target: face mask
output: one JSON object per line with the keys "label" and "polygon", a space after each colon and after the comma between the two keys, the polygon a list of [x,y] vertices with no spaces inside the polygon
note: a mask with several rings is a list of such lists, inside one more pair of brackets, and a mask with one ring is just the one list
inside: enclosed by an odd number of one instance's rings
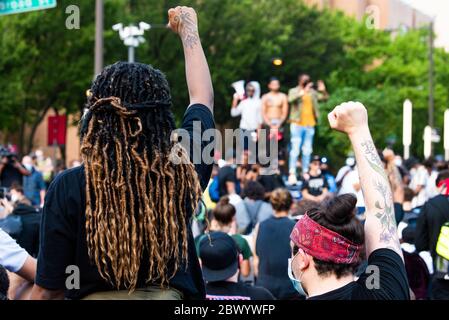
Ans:
{"label": "face mask", "polygon": [[302,296],[308,297],[302,285],[301,281],[294,278],[292,270],[292,263],[293,259],[289,258],[291,259],[288,259],[288,275],[290,279],[293,286],[298,293]]}
{"label": "face mask", "polygon": [[18,196],[16,194],[12,194],[11,197],[11,202],[15,203],[18,199]]}
{"label": "face mask", "polygon": [[24,164],[24,166],[28,171],[32,171],[33,166],[29,164]]}

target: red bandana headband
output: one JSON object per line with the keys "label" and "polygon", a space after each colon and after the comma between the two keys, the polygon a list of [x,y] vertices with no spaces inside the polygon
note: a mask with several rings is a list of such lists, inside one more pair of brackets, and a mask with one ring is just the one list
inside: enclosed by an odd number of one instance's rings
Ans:
{"label": "red bandana headband", "polygon": [[449,196],[449,179],[446,179],[442,181],[438,184],[438,188],[440,188],[444,186],[446,188],[445,195],[446,197]]}
{"label": "red bandana headband", "polygon": [[354,244],[354,243],[342,236],[322,226],[313,220],[306,214],[299,219],[299,220],[291,233],[290,238],[298,247],[308,254],[322,261],[331,262],[338,264],[354,264],[360,262],[360,256],[363,246]]}

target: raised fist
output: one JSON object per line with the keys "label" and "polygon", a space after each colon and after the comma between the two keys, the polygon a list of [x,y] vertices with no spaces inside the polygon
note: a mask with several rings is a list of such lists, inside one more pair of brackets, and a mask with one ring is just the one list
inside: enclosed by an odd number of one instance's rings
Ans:
{"label": "raised fist", "polygon": [[185,33],[198,32],[198,24],[197,15],[194,9],[189,7],[183,6],[177,6],[176,8],[172,8],[168,10],[168,17],[169,21],[168,26],[171,29],[176,33],[182,35]]}
{"label": "raised fist", "polygon": [[331,128],[345,133],[349,135],[353,134],[360,129],[368,127],[368,118],[367,111],[365,107],[362,103],[358,102],[347,102],[337,106],[330,114],[329,112],[328,118]]}

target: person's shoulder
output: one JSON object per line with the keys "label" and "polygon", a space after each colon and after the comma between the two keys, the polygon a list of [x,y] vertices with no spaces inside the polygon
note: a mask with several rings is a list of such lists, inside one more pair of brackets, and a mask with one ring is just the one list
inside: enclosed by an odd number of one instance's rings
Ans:
{"label": "person's shoulder", "polygon": [[[395,264],[400,265],[404,265],[403,261],[399,254],[393,250],[388,248],[380,248],[372,252],[368,258],[368,264],[372,264],[376,261],[386,261],[384,260],[393,261]],[[395,267],[394,265],[390,265],[391,267]]]}
{"label": "person's shoulder", "polygon": [[203,129],[211,129],[215,128],[214,116],[211,110],[206,106],[202,104],[196,103],[198,104],[193,104],[188,107],[184,114],[184,117],[182,123],[182,128],[193,128],[192,123],[196,121],[200,121]]}
{"label": "person's shoulder", "polygon": [[80,178],[83,174],[84,176],[84,165],[83,165],[72,168],[68,169],[67,169],[58,174],[55,178],[55,180],[59,180],[70,181],[73,179],[75,179]]}
{"label": "person's shoulder", "polygon": [[77,181],[78,181],[83,177],[84,173],[84,165],[83,165],[76,167],[65,170],[57,174],[51,183],[49,189],[49,191],[62,184],[72,184]]}
{"label": "person's shoulder", "polygon": [[188,114],[194,112],[204,112],[212,115],[210,108],[203,104],[199,103],[195,103],[188,106],[185,112],[185,114]]}
{"label": "person's shoulder", "polygon": [[275,300],[275,299],[271,292],[265,288],[257,286],[251,286],[247,284],[244,284],[250,294],[252,300]]}
{"label": "person's shoulder", "polygon": [[440,194],[430,199],[423,205],[422,209],[436,208],[440,208],[442,207],[445,209],[448,205],[449,207],[449,202],[447,198],[444,196]]}

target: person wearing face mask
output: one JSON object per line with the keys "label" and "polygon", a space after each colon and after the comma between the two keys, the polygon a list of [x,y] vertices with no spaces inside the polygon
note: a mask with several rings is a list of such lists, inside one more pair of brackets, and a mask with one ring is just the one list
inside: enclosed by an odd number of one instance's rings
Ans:
{"label": "person wearing face mask", "polygon": [[239,129],[241,130],[241,143],[244,151],[251,150],[255,153],[256,151],[254,143],[250,149],[250,145],[254,142],[253,136],[257,136],[257,130],[261,128],[262,120],[260,91],[260,84],[254,81],[248,83],[246,86],[245,95],[241,96],[235,92],[233,99],[231,113],[232,118],[241,116]]}
{"label": "person wearing face mask", "polygon": [[[350,194],[343,195],[329,199],[309,209],[298,221],[290,235],[292,252],[289,262],[289,277],[298,292],[313,300],[410,300],[410,292],[402,253],[397,232],[391,187],[370,134],[366,108],[359,102],[349,102],[336,107],[328,116],[331,128],[347,134],[353,146],[359,170],[361,187],[365,196],[366,210],[366,219],[364,227],[356,217],[356,197]],[[354,274],[357,268],[366,255],[368,266],[356,281]]]}
{"label": "person wearing face mask", "polygon": [[42,208],[43,207],[46,191],[46,185],[41,172],[40,172],[34,167],[32,158],[29,156],[25,156],[22,160],[22,165],[32,174],[23,177],[23,187],[25,196],[30,200],[33,206]]}
{"label": "person wearing face mask", "polygon": [[10,219],[19,219],[21,224],[21,230],[16,234],[11,234],[18,244],[26,250],[32,257],[37,257],[39,242],[39,232],[41,216],[37,208],[33,207],[29,199],[24,195],[24,191],[22,186],[13,183],[10,190],[10,195],[11,201],[4,200],[3,198],[1,203],[10,214]]}

